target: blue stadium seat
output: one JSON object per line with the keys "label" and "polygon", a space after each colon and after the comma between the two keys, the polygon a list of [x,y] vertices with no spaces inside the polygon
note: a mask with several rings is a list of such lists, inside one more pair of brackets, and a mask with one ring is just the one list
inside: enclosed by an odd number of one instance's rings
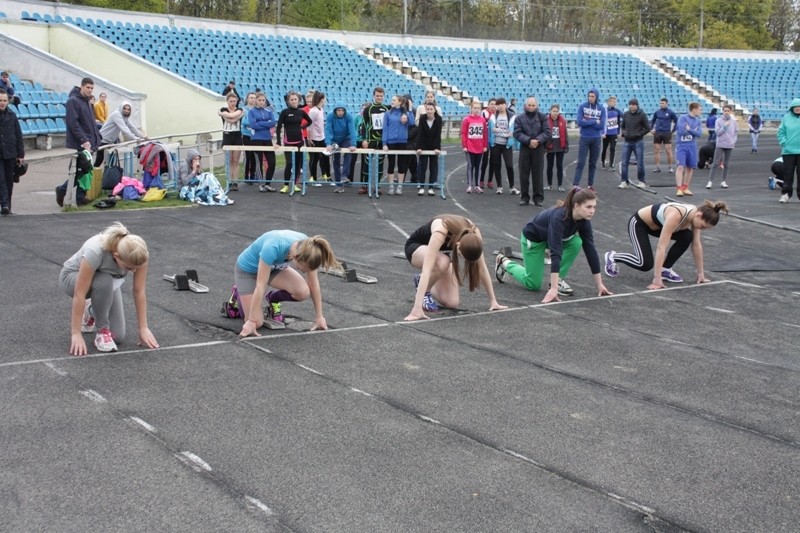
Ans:
{"label": "blue stadium seat", "polygon": [[54,119],[48,117],[45,121],[48,131],[49,134],[54,134],[59,132],[59,130],[56,123]]}
{"label": "blue stadium seat", "polygon": [[65,133],[66,131],[66,127],[65,120],[60,117],[55,119],[56,126],[57,130],[57,133]]}
{"label": "blue stadium seat", "polygon": [[17,114],[20,119],[25,119],[30,118],[30,113],[26,104],[22,103],[17,107],[18,111]]}
{"label": "blue stadium seat", "polygon": [[35,120],[35,123],[38,130],[38,133],[43,135],[49,133],[49,130],[45,121],[45,120],[40,118]]}
{"label": "blue stadium seat", "polygon": [[20,120],[20,125],[23,136],[27,136],[31,135],[31,132],[26,120]]}

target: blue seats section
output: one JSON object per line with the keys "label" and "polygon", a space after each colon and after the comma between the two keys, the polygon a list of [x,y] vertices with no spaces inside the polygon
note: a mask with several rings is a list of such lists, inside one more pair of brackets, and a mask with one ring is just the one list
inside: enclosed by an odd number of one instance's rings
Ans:
{"label": "blue seats section", "polygon": [[[417,104],[423,100],[424,88],[406,77],[384,67],[347,47],[327,40],[269,36],[262,34],[174,28],[76,18],[73,24],[146,60],[217,93],[221,92],[230,79],[236,80],[240,95],[258,88],[264,91],[277,110],[284,108],[283,96],[291,89],[304,95],[310,87],[327,93],[327,110],[332,110],[335,104],[343,104],[352,112],[360,112],[362,102],[372,101],[372,88],[379,85],[385,88],[387,105],[394,94],[411,94]],[[441,101],[444,114],[463,115],[466,110],[454,102]]]}
{"label": "blue seats section", "polygon": [[[41,125],[31,124],[23,128],[23,135],[43,134],[48,133],[61,134],[66,133],[66,125],[60,126],[59,120],[63,125],[66,114],[65,104],[68,97],[67,93],[62,93],[45,89],[39,82],[20,79],[15,73],[10,73],[9,78],[15,89],[16,95],[20,97],[21,103],[14,111],[20,119],[24,121],[30,119],[42,119],[46,131],[41,132]],[[37,14],[31,15],[34,19]]]}
{"label": "blue seats section", "polygon": [[[588,88],[597,87],[603,101],[610,95],[618,96],[618,108],[625,108],[629,99],[638,98],[641,108],[650,114],[656,110],[662,97],[668,98],[671,108],[679,112],[687,109],[688,103],[697,99],[689,89],[664,75],[640,59],[630,54],[578,51],[477,49],[383,44],[375,44],[382,51],[395,56],[485,101],[492,97],[518,98],[517,111],[521,111],[526,95],[536,96],[541,110],[548,111],[551,104],[558,103],[566,119],[574,120],[578,105],[586,100]],[[712,108],[704,104],[704,113]]]}
{"label": "blue seats section", "polygon": [[697,57],[675,56],[666,56],[662,58],[709,85],[721,93],[749,110],[758,108],[763,120],[778,120],[788,111],[789,103],[797,92],[797,88],[800,84],[800,62],[791,60]]}

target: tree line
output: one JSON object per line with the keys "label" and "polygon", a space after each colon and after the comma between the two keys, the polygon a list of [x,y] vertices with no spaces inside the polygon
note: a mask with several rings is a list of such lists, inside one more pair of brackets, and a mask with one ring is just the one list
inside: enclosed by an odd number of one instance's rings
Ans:
{"label": "tree line", "polygon": [[800,0],[750,0],[739,2],[725,0],[551,0],[72,0],[74,4],[133,11],[324,29],[507,40],[606,45],[721,49],[800,51]]}

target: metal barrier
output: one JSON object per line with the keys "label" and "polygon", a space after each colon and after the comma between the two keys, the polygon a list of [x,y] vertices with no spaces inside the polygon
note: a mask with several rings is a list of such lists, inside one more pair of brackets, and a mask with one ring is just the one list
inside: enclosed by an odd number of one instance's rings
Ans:
{"label": "metal barrier", "polygon": [[[379,197],[382,178],[378,176],[378,169],[380,165],[380,159],[388,155],[437,155],[435,151],[429,150],[418,152],[414,150],[382,150],[358,148],[354,150],[347,148],[342,148],[339,153],[343,154],[348,153],[356,157],[363,154],[367,156],[368,171],[367,192],[369,197]],[[295,157],[291,158],[292,170],[291,174],[294,179],[291,183],[284,179],[260,180],[248,180],[249,183],[262,183],[266,184],[279,183],[289,186],[288,194],[293,195],[295,186],[299,186],[301,195],[305,195],[309,183],[321,185],[325,182],[310,181],[309,165],[309,159],[303,156],[303,168],[299,182],[296,181],[297,173],[295,167]],[[229,172],[229,151],[255,151],[290,152],[298,150],[298,148],[281,146],[259,146],[229,145],[221,148],[226,154],[226,176]],[[437,182],[431,186],[439,189],[439,195],[442,199],[446,198],[444,184],[446,151],[440,151],[437,158],[438,173]],[[300,146],[299,151],[304,153],[323,153],[328,149],[321,147],[312,147]],[[405,182],[397,185],[404,187],[419,187],[421,183],[411,182]],[[354,180],[355,176],[351,176],[350,184],[357,187],[360,183]],[[335,182],[327,182],[335,185]]]}

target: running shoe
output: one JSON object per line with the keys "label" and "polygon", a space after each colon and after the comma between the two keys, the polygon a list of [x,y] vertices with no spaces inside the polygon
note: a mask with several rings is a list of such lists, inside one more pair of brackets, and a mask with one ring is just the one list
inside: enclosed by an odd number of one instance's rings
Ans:
{"label": "running shoe", "polygon": [[629,188],[629,183],[626,181],[621,181],[619,185],[618,186],[619,189],[625,189]]}
{"label": "running shoe", "polygon": [[420,187],[417,194],[419,196],[423,196],[425,194],[425,190],[424,189]]}
{"label": "running shoe", "polygon": [[721,188],[726,189],[728,188],[726,181],[722,181],[720,185]]}
{"label": "running shoe", "polygon": [[569,286],[565,280],[560,279],[557,286],[557,291],[559,295],[566,296],[572,296],[574,293],[573,289]]}
{"label": "running shoe", "polygon": [[113,338],[112,334],[108,328],[103,328],[97,332],[94,343],[97,349],[101,352],[108,352],[117,351],[117,346]]}
{"label": "running shoe", "polygon": [[511,187],[510,192],[510,194],[515,195],[520,195],[520,191],[514,187]]}
{"label": "running shoe", "polygon": [[503,189],[502,187],[498,187],[496,190],[496,194],[503,194]]}
{"label": "running shoe", "polygon": [[647,183],[644,181],[637,181],[633,183],[637,188],[642,189],[646,189],[647,187]]}
{"label": "running shoe", "polygon": [[81,330],[84,333],[90,333],[95,331],[95,319],[92,313],[91,303],[91,299],[87,299],[85,305],[84,314],[83,312]]}
{"label": "running shoe", "polygon": [[706,186],[706,189],[712,189],[713,185],[713,182],[710,180],[709,180]]}
{"label": "running shoe", "polygon": [[272,186],[265,184],[263,184],[259,186],[259,191],[262,192],[275,192],[275,190]]}
{"label": "running shoe", "polygon": [[789,201],[789,195],[787,194],[782,194],[779,200],[779,203],[788,203]]}
{"label": "running shoe", "polygon": [[402,186],[398,184],[397,186],[396,184],[395,194],[398,195],[402,195]]}
{"label": "running shoe", "polygon": [[662,268],[661,277],[663,281],[674,283],[683,283],[683,278],[671,269]]}
{"label": "running shoe", "polygon": [[433,190],[435,189],[428,189],[427,195],[428,194],[429,196],[433,196],[437,193]]}
{"label": "running shoe", "polygon": [[473,192],[473,188],[474,187],[471,186],[467,187],[466,192],[467,194],[471,194]]}
{"label": "running shoe", "polygon": [[495,275],[499,283],[505,283],[507,276],[507,271],[505,267],[505,263],[507,259],[503,254],[498,254],[496,258],[496,262]]}
{"label": "running shoe", "polygon": [[282,194],[285,194],[289,192],[289,187],[288,185],[284,185],[284,186],[280,188],[279,192]]}
{"label": "running shoe", "polygon": [[605,269],[605,273],[610,277],[617,277],[619,273],[619,268],[613,258],[615,251],[610,251],[605,253],[604,258]]}
{"label": "running shoe", "polygon": [[680,197],[684,196],[683,188],[682,187],[678,187],[676,190],[676,196]]}
{"label": "running shoe", "polygon": [[285,318],[282,314],[281,303],[279,302],[269,302],[267,306],[267,317],[271,320],[281,323],[285,323]]}

